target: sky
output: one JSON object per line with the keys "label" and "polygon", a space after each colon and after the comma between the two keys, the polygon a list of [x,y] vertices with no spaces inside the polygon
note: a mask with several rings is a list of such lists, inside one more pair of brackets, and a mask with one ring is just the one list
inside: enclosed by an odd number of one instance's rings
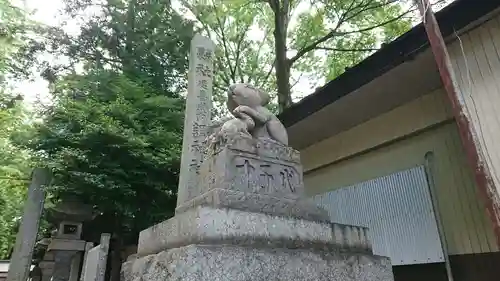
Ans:
{"label": "sky", "polygon": [[[63,19],[58,12],[63,8],[62,0],[17,0],[20,5],[24,5],[29,10],[34,12],[32,19],[47,25],[58,25]],[[49,98],[48,83],[41,78],[38,78],[33,81],[19,83],[15,85],[15,91],[24,95],[25,99],[28,104],[32,104],[40,102],[48,102]],[[294,91],[298,92],[300,96],[313,92],[313,87],[318,85],[311,85],[310,81],[308,81],[307,77],[303,77],[295,87],[296,87]],[[67,20],[65,30],[69,33],[78,33],[79,28],[77,20],[65,19]],[[259,37],[259,33],[257,30],[254,36]]]}
{"label": "sky", "polygon": [[[33,20],[49,25],[58,25],[60,20],[58,12],[63,6],[61,0],[18,0],[18,5],[23,6],[30,11],[35,11],[32,17]],[[47,103],[50,97],[48,87],[48,83],[40,77],[36,77],[35,81],[24,81],[14,85],[16,92],[23,94],[25,101],[29,104],[33,104],[41,101],[42,102]],[[68,32],[72,31],[74,32],[79,30],[77,22],[68,24]]]}
{"label": "sky", "polygon": [[[32,19],[41,23],[54,26],[60,24],[63,20],[59,12],[63,7],[62,0],[17,0],[20,6],[24,3],[24,7],[28,10],[34,12]],[[31,104],[42,102],[45,103],[49,102],[50,98],[48,87],[48,82],[39,77],[33,81],[27,81],[15,84],[15,91],[24,95],[26,103]],[[306,77],[301,77],[299,82],[295,86],[295,90],[302,95],[313,91],[313,87]],[[79,29],[78,22],[74,20],[63,19],[67,21],[66,22],[65,30],[69,33],[78,33]],[[257,30],[253,34],[248,34],[257,38],[262,37],[261,31]],[[172,1],[175,8],[176,1]],[[189,18],[190,18],[190,15],[184,15]],[[298,75],[294,75],[294,77],[298,77]]]}

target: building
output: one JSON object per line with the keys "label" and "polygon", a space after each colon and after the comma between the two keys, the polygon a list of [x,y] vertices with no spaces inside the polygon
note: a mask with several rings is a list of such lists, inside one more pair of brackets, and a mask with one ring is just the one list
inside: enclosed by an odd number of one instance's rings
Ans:
{"label": "building", "polygon": [[8,272],[10,261],[6,260],[0,260],[0,281],[5,281],[7,278]]}
{"label": "building", "polygon": [[485,164],[492,176],[495,190],[487,192],[475,179],[475,172],[468,161],[451,104],[443,85],[423,26],[419,25],[290,108],[279,116],[289,131],[290,144],[301,152],[307,194],[328,210],[333,220],[340,223],[364,225],[370,227],[375,253],[391,257],[396,281],[424,280],[433,281],[444,280],[491,281],[500,279],[499,224],[492,210],[499,206],[500,189],[500,1],[457,0],[436,14],[452,63],[471,123],[479,140],[477,144],[484,156]]}

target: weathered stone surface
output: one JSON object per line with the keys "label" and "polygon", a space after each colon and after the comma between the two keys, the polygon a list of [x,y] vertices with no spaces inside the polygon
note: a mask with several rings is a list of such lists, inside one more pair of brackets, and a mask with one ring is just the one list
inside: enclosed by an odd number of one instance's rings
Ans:
{"label": "weathered stone surface", "polygon": [[84,271],[85,267],[86,264],[89,251],[94,247],[94,243],[92,242],[88,242],[85,244],[85,248],[83,257],[82,270],[79,279],[80,281],[84,281],[85,269]]}
{"label": "weathered stone surface", "polygon": [[[325,280],[360,281],[393,281],[389,258],[373,256],[366,228],[330,223],[326,212],[305,199],[302,168],[298,151],[288,147],[286,129],[277,118],[264,107],[269,97],[249,85],[241,84],[230,86],[228,93],[228,107],[235,117],[221,126],[210,121],[210,96],[212,83],[212,60],[214,47],[210,39],[196,35],[191,44],[190,67],[178,199],[175,217],[142,231],[139,236],[137,256],[124,263],[122,269],[122,281],[266,281]],[[203,140],[209,132],[213,133],[206,139],[207,147]]]}
{"label": "weathered stone surface", "polygon": [[270,281],[372,281],[393,281],[391,264],[388,258],[362,254],[343,253],[330,251],[296,250],[278,248],[272,249],[264,248],[237,247],[228,245],[212,246],[191,245],[162,252],[158,254],[146,256],[134,261],[124,263],[122,267],[122,281],[167,281],[171,280],[188,281]]}
{"label": "weathered stone surface", "polygon": [[54,266],[55,262],[53,261],[44,260],[39,263],[39,266],[42,272],[42,276],[41,280],[44,281],[50,281],[52,277]]}
{"label": "weathered stone surface", "polygon": [[139,236],[138,255],[142,256],[157,253],[163,250],[194,244],[229,244],[262,247],[315,248],[371,252],[371,247],[368,241],[366,228],[280,217],[231,209],[217,209],[206,207],[196,207],[154,226],[142,231]]}
{"label": "weathered stone surface", "polygon": [[93,248],[88,251],[86,259],[82,269],[83,279],[85,281],[105,281],[106,264],[110,243],[110,239],[111,235],[106,233],[101,234],[100,244]]}
{"label": "weathered stone surface", "polygon": [[21,220],[21,224],[18,231],[9,269],[7,280],[10,281],[24,281],[28,279],[30,268],[32,261],[32,255],[37,236],[39,223],[43,208],[45,199],[45,189],[47,185],[49,185],[51,178],[50,172],[45,169],[38,168],[33,171],[31,184],[29,186],[27,199],[24,205],[23,216]]}
{"label": "weathered stone surface", "polygon": [[176,209],[176,213],[181,213],[191,208],[198,206],[207,206],[217,208],[229,208],[253,212],[260,212],[265,214],[302,219],[321,222],[329,222],[329,217],[327,212],[315,204],[311,200],[301,199],[291,199],[255,193],[244,192],[219,188],[215,188],[181,205]]}
{"label": "weathered stone surface", "polygon": [[203,158],[204,147],[203,142],[208,134],[209,125],[211,124],[211,99],[213,79],[213,62],[215,45],[211,40],[199,35],[195,35],[191,42],[191,48],[189,60],[188,87],[188,92],[186,102],[183,139],[177,203],[179,205],[200,194],[197,192],[199,168]]}
{"label": "weathered stone surface", "polygon": [[219,131],[209,136],[209,146],[212,150],[217,147],[223,146],[237,134],[243,134],[258,139],[260,138],[272,140],[286,146],[288,145],[288,135],[285,127],[277,117],[266,107],[271,99],[269,94],[247,83],[238,83],[228,86],[226,103],[228,111],[235,117],[228,120],[221,126]]}
{"label": "weathered stone surface", "polygon": [[47,251],[55,251],[59,250],[74,251],[84,251],[85,249],[86,241],[82,240],[62,239],[54,238],[48,246]]}
{"label": "weathered stone surface", "polygon": [[71,264],[74,257],[77,253],[79,251],[69,251],[63,250],[61,251],[55,251],[54,256],[54,263],[52,279],[54,281],[68,281],[70,277]]}
{"label": "weathered stone surface", "polygon": [[212,155],[208,155],[203,162],[200,172],[200,193],[204,193],[212,189],[217,188],[232,190],[249,193],[255,193],[284,198],[295,199],[303,197],[304,191],[302,175],[302,168],[300,164],[299,154],[294,150],[268,139],[256,139],[240,135]]}

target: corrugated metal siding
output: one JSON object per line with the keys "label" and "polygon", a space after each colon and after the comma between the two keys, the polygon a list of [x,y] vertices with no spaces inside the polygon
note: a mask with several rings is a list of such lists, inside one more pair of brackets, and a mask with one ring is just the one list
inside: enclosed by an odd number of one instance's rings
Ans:
{"label": "corrugated metal siding", "polygon": [[444,261],[443,254],[424,167],[421,166],[364,182],[316,196],[314,200],[328,211],[332,221],[345,224],[365,226],[369,228],[369,236],[375,254],[390,257],[393,265],[402,265],[440,262]]}
{"label": "corrugated metal siding", "polygon": [[500,79],[500,17],[496,17],[467,33],[456,36],[457,40],[448,45],[450,55],[456,75],[458,80],[460,92],[464,98],[469,113],[476,131],[479,136],[481,149],[485,155],[486,161],[492,173],[497,189],[499,195],[500,193]]}
{"label": "corrugated metal siding", "polygon": [[[492,229],[491,222],[487,217],[476,187],[472,173],[468,166],[455,124],[451,123],[396,143],[315,171],[311,173],[305,173],[304,180],[308,195],[313,196],[365,181],[424,164],[424,155],[429,151],[434,151],[434,167],[435,171],[434,178],[436,186],[436,196],[442,221],[449,254],[465,254],[498,251]],[[365,131],[365,135],[358,135],[358,137],[370,138],[375,133],[370,126],[361,125],[358,129]],[[393,116],[385,123],[389,129],[393,124],[406,117]],[[415,115],[411,117],[417,119],[421,116]],[[350,139],[344,139],[346,146]],[[335,146],[329,149],[337,149]]]}

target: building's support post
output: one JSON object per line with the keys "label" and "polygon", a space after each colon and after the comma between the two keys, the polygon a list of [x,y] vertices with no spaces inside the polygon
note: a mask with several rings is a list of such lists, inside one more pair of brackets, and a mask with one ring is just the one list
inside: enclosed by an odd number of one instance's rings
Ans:
{"label": "building's support post", "polygon": [[449,255],[448,246],[441,217],[441,215],[436,193],[437,193],[437,189],[434,178],[435,173],[434,162],[434,154],[431,150],[425,154],[424,158],[426,174],[429,188],[429,192],[431,197],[432,202],[432,206],[435,216],[436,224],[438,228],[438,232],[440,239],[442,247],[444,258],[448,281],[454,281]]}
{"label": "building's support post", "polygon": [[469,163],[472,167],[478,188],[484,199],[488,214],[493,224],[494,231],[498,245],[500,246],[500,194],[497,193],[495,185],[481,149],[477,133],[470,120],[471,120],[466,108],[465,102],[459,93],[458,84],[444,40],[438,24],[431,7],[429,0],[414,0],[420,12],[429,41],[441,78],[443,84],[449,98],[460,135]]}

